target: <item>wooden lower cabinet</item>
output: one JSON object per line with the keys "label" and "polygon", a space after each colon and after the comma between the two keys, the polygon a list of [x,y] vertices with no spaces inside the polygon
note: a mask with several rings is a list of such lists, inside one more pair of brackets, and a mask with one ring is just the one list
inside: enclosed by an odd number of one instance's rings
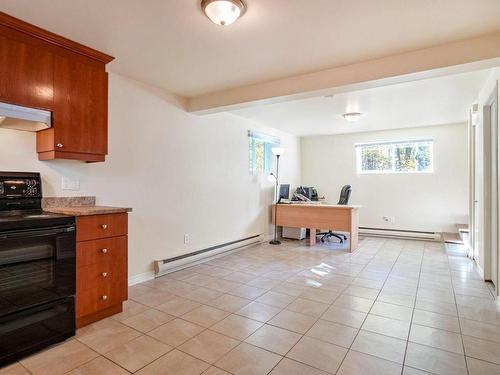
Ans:
{"label": "wooden lower cabinet", "polygon": [[81,216],[76,218],[77,230],[76,316],[78,328],[114,314],[122,311],[122,304],[128,297],[128,282],[127,213],[120,214]]}

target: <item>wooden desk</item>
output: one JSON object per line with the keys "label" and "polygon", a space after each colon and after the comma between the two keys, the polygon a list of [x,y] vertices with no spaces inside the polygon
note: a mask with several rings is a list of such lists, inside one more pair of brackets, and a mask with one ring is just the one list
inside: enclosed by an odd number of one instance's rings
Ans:
{"label": "wooden desk", "polygon": [[[310,238],[310,245],[316,244],[316,229],[323,229],[334,230],[342,232],[348,232],[350,235],[350,244],[349,251],[351,252],[357,249],[358,245],[359,211],[360,206],[346,205],[316,204],[278,204],[277,213],[278,218],[277,225],[280,226],[302,228],[309,228],[311,233]],[[274,219],[275,209],[273,204],[272,213],[272,221],[274,225]]]}

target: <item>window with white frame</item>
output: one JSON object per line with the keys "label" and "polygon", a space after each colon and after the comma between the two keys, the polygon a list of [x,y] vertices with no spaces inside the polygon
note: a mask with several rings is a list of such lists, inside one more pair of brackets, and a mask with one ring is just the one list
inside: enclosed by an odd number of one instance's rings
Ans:
{"label": "window with white frame", "polygon": [[280,139],[266,134],[254,131],[248,131],[249,153],[249,170],[250,174],[261,173],[268,173],[271,171],[273,163],[272,152],[272,148],[280,145]]}
{"label": "window with white frame", "polygon": [[368,173],[428,173],[433,172],[433,139],[423,139],[419,140],[396,141],[386,142],[355,144],[357,162],[357,172],[361,174]]}

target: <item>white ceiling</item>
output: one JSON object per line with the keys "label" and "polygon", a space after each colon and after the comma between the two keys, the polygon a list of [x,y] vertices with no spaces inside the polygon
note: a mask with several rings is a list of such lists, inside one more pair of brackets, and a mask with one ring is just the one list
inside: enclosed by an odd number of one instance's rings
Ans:
{"label": "white ceiling", "polygon": [[[369,89],[339,94],[329,97],[319,97],[276,104],[263,105],[236,110],[230,113],[282,130],[301,136],[320,134],[335,134],[447,124],[467,121],[467,112],[476,99],[490,72],[489,70],[478,71]],[[360,112],[364,114],[360,120],[354,123],[347,122],[341,115],[348,112]]]}
{"label": "white ceiling", "polygon": [[500,1],[494,0],[247,0],[248,12],[237,23],[225,28],[212,24],[201,12],[198,0],[0,0],[0,10],[77,41],[111,54],[118,58],[109,66],[111,70],[184,96],[190,96],[309,72],[448,42],[500,30]]}

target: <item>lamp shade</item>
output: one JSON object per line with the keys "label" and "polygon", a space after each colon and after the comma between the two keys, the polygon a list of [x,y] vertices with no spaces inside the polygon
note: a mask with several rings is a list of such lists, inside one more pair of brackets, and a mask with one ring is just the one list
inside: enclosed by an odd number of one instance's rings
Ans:
{"label": "lamp shade", "polygon": [[281,147],[275,147],[271,150],[273,154],[273,155],[278,156],[280,156],[284,154],[285,153],[285,149]]}
{"label": "lamp shade", "polygon": [[220,25],[225,26],[229,25],[235,22],[245,11],[246,7],[242,0],[202,0],[201,5],[204,12],[209,19],[216,24]]}

